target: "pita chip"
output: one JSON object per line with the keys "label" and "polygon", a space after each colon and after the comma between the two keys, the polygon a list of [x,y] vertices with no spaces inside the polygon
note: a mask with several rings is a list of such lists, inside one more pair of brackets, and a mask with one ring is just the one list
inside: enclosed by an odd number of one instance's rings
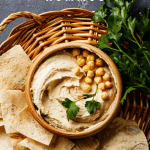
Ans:
{"label": "pita chip", "polygon": [[82,150],[78,147],[80,146],[75,145],[75,147],[71,150]]}
{"label": "pita chip", "polygon": [[28,107],[25,108],[13,119],[12,124],[12,128],[19,132],[20,133],[34,140],[44,144],[47,145],[49,145],[51,143],[53,136],[53,134],[48,131],[41,126],[34,118],[31,113]]}
{"label": "pita chip", "polygon": [[25,86],[26,78],[27,74],[32,63],[31,61],[20,45],[16,45],[9,50],[7,52],[0,56],[0,89],[3,90],[20,90],[24,91],[25,90]]}
{"label": "pita chip", "polygon": [[0,118],[0,126],[4,126],[4,122],[3,119]]}
{"label": "pita chip", "polygon": [[2,113],[1,106],[1,102],[0,104],[0,120],[2,117]]}
{"label": "pita chip", "polygon": [[49,146],[51,148],[48,150],[72,150],[72,149],[75,145],[72,141],[67,138],[61,137],[57,137],[56,141],[54,142],[56,143],[54,143]]}
{"label": "pita chip", "polygon": [[16,147],[18,144],[19,143],[26,138],[25,136],[19,133],[11,133],[9,134],[11,142],[11,143],[13,147]]}
{"label": "pita chip", "polygon": [[97,139],[101,142],[100,143],[99,149],[104,150],[141,150],[149,150],[147,141],[144,133],[143,132],[138,126],[135,121],[125,120],[121,118],[115,118],[105,129],[101,131],[97,134],[96,135]]}
{"label": "pita chip", "polygon": [[0,150],[13,150],[13,146],[11,144],[10,138],[8,134],[6,134],[4,126],[1,126],[0,129]]}
{"label": "pita chip", "polygon": [[15,146],[14,145],[13,150],[31,150],[25,147]]}
{"label": "pita chip", "polygon": [[25,93],[19,90],[10,90],[6,91],[0,91],[0,98],[2,114],[3,119],[5,127],[7,133],[16,133],[16,129],[15,131],[11,126],[12,126],[12,121],[15,117],[23,108],[27,107],[27,103],[25,97]]}
{"label": "pita chip", "polygon": [[79,149],[84,150],[97,150],[99,146],[99,141],[95,138],[92,136],[90,136],[90,137],[78,139],[74,139],[72,140],[76,145],[75,149],[72,150],[79,150],[77,149],[81,150]]}
{"label": "pita chip", "polygon": [[20,146],[29,148],[31,150],[72,150],[72,148],[73,148],[75,144],[73,142],[66,138],[61,137],[57,137],[57,139],[55,143],[54,143],[49,146],[43,144],[33,140],[29,138],[24,139],[24,140],[19,143]]}

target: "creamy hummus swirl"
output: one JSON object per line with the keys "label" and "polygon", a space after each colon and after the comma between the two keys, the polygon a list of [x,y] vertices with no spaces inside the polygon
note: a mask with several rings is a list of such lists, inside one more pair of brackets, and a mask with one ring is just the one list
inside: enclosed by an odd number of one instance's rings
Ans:
{"label": "creamy hummus swirl", "polygon": [[[102,101],[101,96],[102,91],[99,88],[94,100],[100,102],[100,108],[95,113],[91,114],[87,113],[87,109],[85,106],[85,100],[81,100],[75,103],[80,109],[77,116],[68,121],[66,112],[67,108],[62,105],[62,102],[67,98],[72,99],[70,100],[75,101],[82,97],[83,92],[81,87],[84,83],[82,78],[86,75],[85,74],[81,67],[80,69],[80,73],[77,77],[73,72],[73,68],[79,67],[76,62],[75,57],[71,54],[67,52],[63,51],[58,52],[51,55],[45,60],[41,63],[35,73],[31,84],[31,88],[33,97],[32,98],[35,105],[37,106],[39,114],[50,124],[57,128],[68,131],[82,131],[94,125],[103,120],[107,117],[108,113],[105,113],[108,109],[114,98],[116,91],[115,85],[113,77],[111,81],[114,87],[106,91],[110,95],[110,99],[107,101]],[[93,83],[91,93],[94,93],[96,89],[96,85]],[[104,67],[105,72],[111,74],[107,66]],[[91,100],[90,98],[86,100]]]}

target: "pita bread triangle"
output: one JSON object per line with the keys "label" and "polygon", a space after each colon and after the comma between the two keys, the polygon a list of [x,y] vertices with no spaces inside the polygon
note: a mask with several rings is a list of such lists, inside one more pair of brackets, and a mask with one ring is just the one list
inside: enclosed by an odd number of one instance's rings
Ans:
{"label": "pita bread triangle", "polygon": [[34,118],[31,113],[28,107],[25,108],[13,119],[12,124],[12,128],[19,132],[20,133],[34,140],[42,143],[46,145],[49,145],[51,143],[53,136],[53,134],[48,131],[41,126]]}
{"label": "pita bread triangle", "polygon": [[6,133],[16,133],[16,130],[12,129],[12,121],[17,114],[24,108],[27,107],[27,101],[26,103],[25,93],[19,90],[10,90],[6,91],[0,91],[0,98],[2,114],[3,119],[6,131]]}

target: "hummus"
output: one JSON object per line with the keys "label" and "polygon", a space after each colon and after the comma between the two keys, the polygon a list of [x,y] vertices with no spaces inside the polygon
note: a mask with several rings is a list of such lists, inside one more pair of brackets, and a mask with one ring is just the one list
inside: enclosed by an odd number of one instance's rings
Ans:
{"label": "hummus", "polygon": [[[85,101],[93,99],[92,98],[81,100],[75,103],[80,109],[77,115],[77,117],[73,117],[72,119],[68,121],[66,112],[67,108],[62,105],[62,102],[65,101],[65,98],[70,98],[73,102],[82,97],[85,92],[80,87],[85,84],[83,78],[85,74],[81,67],[80,69],[80,73],[78,76],[73,73],[72,69],[78,67],[76,59],[71,53],[61,50],[61,51],[53,53],[40,64],[35,73],[31,85],[32,99],[37,108],[38,112],[44,120],[56,128],[62,129],[63,130],[77,132],[86,130],[105,120],[108,115],[109,115],[111,111],[110,106],[114,99],[116,92],[116,88],[115,84],[114,79],[109,68],[106,63],[103,67],[105,71],[111,75],[111,81],[114,86],[110,89],[105,90],[109,96],[109,100],[105,101],[101,100],[101,94],[102,92],[99,88],[94,100],[100,103],[100,107],[97,111],[92,114],[89,114],[85,105]],[[92,89],[89,94],[95,93],[96,88],[96,84],[92,83]]]}

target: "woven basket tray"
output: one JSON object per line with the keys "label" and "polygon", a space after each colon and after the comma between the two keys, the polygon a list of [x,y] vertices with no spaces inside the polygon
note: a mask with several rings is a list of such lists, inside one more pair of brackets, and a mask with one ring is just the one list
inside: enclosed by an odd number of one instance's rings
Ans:
{"label": "woven basket tray", "polygon": [[[87,43],[92,45],[96,45],[100,36],[106,32],[106,28],[103,23],[93,23],[90,18],[95,14],[92,12],[87,10],[75,8],[67,9],[60,11],[54,11],[43,13],[39,15],[29,12],[19,12],[12,14],[3,20],[0,25],[0,34],[10,22],[20,17],[29,18],[30,20],[24,22],[14,28],[10,33],[8,37],[0,46],[0,54],[3,54],[13,46],[19,44],[20,44],[33,62],[41,53],[42,53],[44,49],[52,45],[60,43],[71,42],[71,41],[78,42],[82,42]],[[150,125],[150,112],[149,103],[146,94],[137,89],[137,90],[132,92],[128,94],[127,99],[125,103],[121,108],[118,115],[119,116],[127,120],[131,119],[136,121],[141,129],[143,130],[150,144],[150,135],[149,131]]]}

